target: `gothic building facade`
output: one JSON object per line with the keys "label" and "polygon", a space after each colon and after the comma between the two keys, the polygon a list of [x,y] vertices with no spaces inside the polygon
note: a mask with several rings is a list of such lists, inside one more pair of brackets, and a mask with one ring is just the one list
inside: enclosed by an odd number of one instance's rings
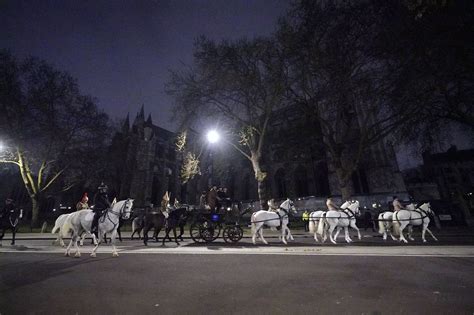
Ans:
{"label": "gothic building facade", "polygon": [[139,207],[150,204],[159,205],[165,192],[169,191],[174,196],[180,196],[181,192],[179,181],[179,169],[180,161],[175,150],[175,134],[153,124],[150,114],[146,120],[143,106],[131,125],[128,116],[123,123],[121,130],[114,137],[112,145],[113,154],[116,158],[116,169],[114,181],[118,197],[123,198],[130,197],[135,199],[135,205]]}
{"label": "gothic building facade", "polygon": [[[176,134],[154,125],[150,115],[146,121],[143,106],[131,125],[127,116],[120,132],[114,138],[113,147],[120,151],[113,154],[122,158],[118,163],[116,180],[120,197],[131,197],[136,199],[137,206],[149,203],[158,204],[165,191],[170,191],[172,196],[189,203],[197,203],[200,193],[211,185],[225,186],[229,189],[232,199],[245,200],[257,200],[257,185],[250,162],[237,152],[229,149],[226,156],[221,157],[221,163],[216,163],[219,153],[206,148],[201,156],[201,173],[184,185],[180,184],[179,174],[182,158],[176,151]],[[323,146],[321,133],[315,129],[316,124],[295,107],[290,106],[276,113],[271,125],[263,162],[263,167],[267,174],[269,190],[273,198],[300,197],[326,197],[330,195],[340,195],[339,185],[329,156]],[[395,194],[406,196],[406,189],[392,146],[388,143],[380,143],[368,149],[358,169],[352,176],[352,191],[356,196],[369,195],[391,196]]]}

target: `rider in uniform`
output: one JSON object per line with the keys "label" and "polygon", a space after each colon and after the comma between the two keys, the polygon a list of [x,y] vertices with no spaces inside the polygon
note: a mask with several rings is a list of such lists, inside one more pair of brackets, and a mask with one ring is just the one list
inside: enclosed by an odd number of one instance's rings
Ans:
{"label": "rider in uniform", "polygon": [[392,204],[393,206],[394,212],[396,212],[400,210],[405,210],[402,205],[397,196],[393,196],[393,200]]}
{"label": "rider in uniform", "polygon": [[5,201],[5,204],[1,212],[0,213],[0,219],[3,219],[4,217],[8,217],[8,215],[13,209],[14,211],[16,207],[13,201],[13,199],[9,198],[8,197]]}
{"label": "rider in uniform", "polygon": [[267,201],[269,202],[267,202],[269,209],[267,210],[277,212],[279,208],[279,207],[276,203],[274,199],[273,198]]}
{"label": "rider in uniform", "polygon": [[108,186],[103,183],[105,182],[101,182],[100,187],[99,185],[98,190],[94,197],[94,209],[93,207],[94,216],[91,228],[91,232],[98,236],[98,221],[103,212],[104,211],[111,207],[111,205],[108,199]]}
{"label": "rider in uniform", "polygon": [[76,209],[77,211],[87,209],[89,209],[88,200],[88,196],[86,191],[83,195],[83,196],[80,201],[76,204]]}
{"label": "rider in uniform", "polygon": [[329,211],[337,211],[341,210],[339,208],[334,202],[331,196],[330,196],[327,198],[326,205]]}

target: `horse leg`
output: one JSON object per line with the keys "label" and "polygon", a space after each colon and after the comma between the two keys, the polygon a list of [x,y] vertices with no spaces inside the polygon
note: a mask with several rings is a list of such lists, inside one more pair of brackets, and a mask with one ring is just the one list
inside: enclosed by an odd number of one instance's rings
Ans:
{"label": "horse leg", "polygon": [[12,230],[12,240],[11,244],[12,246],[15,245],[16,228],[17,227],[13,227]]}
{"label": "horse leg", "polygon": [[334,239],[332,234],[335,228],[335,226],[331,225],[330,226],[328,230],[328,232],[331,242],[335,244],[336,244],[336,240]]}
{"label": "horse leg", "polygon": [[410,225],[408,227],[408,237],[411,241],[415,241],[416,240],[412,237],[413,231],[413,227],[414,226]]}
{"label": "horse leg", "polygon": [[99,237],[99,238],[97,241],[95,235],[96,234],[92,233],[93,237],[93,238],[95,245],[90,255],[92,257],[96,257],[96,252],[98,248],[101,241],[102,236],[100,235],[102,234],[98,233]]}
{"label": "horse leg", "polygon": [[350,223],[350,227],[351,227],[357,231],[358,235],[358,239],[361,240],[361,234],[359,229],[356,225],[356,223],[355,219],[353,221],[352,219]]}
{"label": "horse leg", "polygon": [[294,241],[294,238],[292,234],[290,229],[287,227],[286,226],[287,231],[287,235],[289,239],[290,240]]}
{"label": "horse leg", "polygon": [[117,234],[120,242],[122,242],[121,232],[120,229],[117,229]]}
{"label": "horse leg", "polygon": [[284,227],[282,223],[281,229],[282,233],[281,237],[283,238],[281,239],[284,244],[286,245],[287,243],[286,237],[286,233],[287,227],[285,223]]}
{"label": "horse leg", "polygon": [[116,238],[118,233],[117,230],[114,230],[112,233],[111,238],[112,252],[112,256],[114,257],[118,257],[119,255],[116,248],[115,244],[116,242]]}
{"label": "horse leg", "polygon": [[66,251],[64,255],[66,256],[70,256],[70,249],[72,245],[73,241],[73,236],[75,235],[72,235],[69,243],[66,249]]}
{"label": "horse leg", "polygon": [[79,234],[74,232],[73,238],[74,240],[74,246],[76,250],[74,257],[77,258],[81,257],[80,249],[78,245],[79,239]]}
{"label": "horse leg", "polygon": [[143,241],[145,246],[147,246],[148,238],[148,230],[149,230],[148,226],[145,226],[143,232]]}
{"label": "horse leg", "polygon": [[171,240],[169,236],[169,233],[171,229],[172,228],[166,227],[165,230],[165,236],[163,238],[162,242],[162,246],[165,246],[165,242],[167,238],[170,242]]}
{"label": "horse leg", "polygon": [[184,224],[181,224],[180,227],[180,233],[179,237],[181,241],[184,241],[183,237],[184,233]]}
{"label": "horse leg", "polygon": [[403,231],[407,225],[409,223],[405,222],[402,222],[400,225],[400,241],[404,241],[402,242],[408,243],[408,242],[404,236]]}
{"label": "horse leg", "polygon": [[337,226],[336,228],[336,232],[333,237],[334,237],[335,240],[337,240],[338,236],[339,235],[341,230],[342,230],[342,227]]}
{"label": "horse leg", "polygon": [[173,227],[173,232],[176,244],[179,246],[180,244],[177,239],[176,227]]}
{"label": "horse leg", "polygon": [[346,226],[344,227],[345,239],[347,243],[351,243],[352,241],[352,240],[349,235],[349,231],[348,226]]}
{"label": "horse leg", "polygon": [[428,227],[427,225],[426,230],[427,232],[428,230],[428,232],[435,241],[438,241],[438,239],[436,238]]}
{"label": "horse leg", "polygon": [[268,244],[268,242],[264,239],[263,232],[263,222],[259,230],[260,238],[264,244]]}

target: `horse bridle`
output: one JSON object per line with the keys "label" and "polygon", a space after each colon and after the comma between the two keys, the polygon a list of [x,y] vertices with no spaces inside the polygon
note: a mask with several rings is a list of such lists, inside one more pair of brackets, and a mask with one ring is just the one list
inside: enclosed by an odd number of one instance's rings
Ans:
{"label": "horse bridle", "polygon": [[[108,210],[107,213],[111,212],[112,213],[122,218],[124,213],[123,213],[124,211],[123,211],[126,207],[128,203],[130,200],[131,199],[127,199],[122,206],[118,212],[118,213],[116,212],[112,209]],[[126,212],[126,210],[125,213],[131,213],[131,211]]]}

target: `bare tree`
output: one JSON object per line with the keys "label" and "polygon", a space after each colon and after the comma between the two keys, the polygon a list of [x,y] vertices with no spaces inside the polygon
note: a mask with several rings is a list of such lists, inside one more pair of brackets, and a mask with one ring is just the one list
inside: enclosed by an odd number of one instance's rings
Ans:
{"label": "bare tree", "polygon": [[43,61],[32,58],[20,62],[8,52],[3,51],[0,54],[0,110],[2,114],[0,121],[0,136],[7,142],[8,150],[1,156],[0,163],[9,163],[18,166],[24,184],[32,203],[32,226],[38,226],[40,200],[42,195],[53,188],[62,191],[68,190],[83,179],[83,170],[92,162],[91,157],[97,157],[97,153],[102,150],[107,130],[108,117],[97,109],[95,102],[92,98],[80,94],[75,80],[68,74],[57,70]]}
{"label": "bare tree", "polygon": [[286,17],[281,19],[278,37],[286,62],[287,87],[290,101],[303,107],[307,114],[312,116],[317,123],[315,129],[321,132],[331,165],[337,177],[343,198],[348,199],[352,193],[351,177],[360,165],[361,160],[371,146],[382,141],[394,133],[413,113],[413,109],[393,103],[393,96],[396,92],[394,83],[397,79],[397,72],[384,56],[384,45],[391,29],[383,27],[388,8],[369,2],[352,3],[348,2],[335,3],[303,0],[294,3]]}
{"label": "bare tree", "polygon": [[244,40],[233,42],[224,41],[219,44],[203,37],[195,43],[194,64],[187,71],[173,71],[167,87],[168,93],[176,99],[175,113],[184,127],[194,127],[198,130],[204,130],[199,126],[195,126],[198,121],[202,121],[204,116],[219,120],[221,125],[226,126],[228,135],[235,135],[228,142],[245,157],[250,161],[258,184],[258,193],[261,204],[265,204],[267,197],[267,190],[266,186],[267,174],[262,168],[261,161],[269,125],[274,109],[282,104],[284,91],[282,76],[283,75],[280,55],[275,49],[274,43],[268,39]]}

